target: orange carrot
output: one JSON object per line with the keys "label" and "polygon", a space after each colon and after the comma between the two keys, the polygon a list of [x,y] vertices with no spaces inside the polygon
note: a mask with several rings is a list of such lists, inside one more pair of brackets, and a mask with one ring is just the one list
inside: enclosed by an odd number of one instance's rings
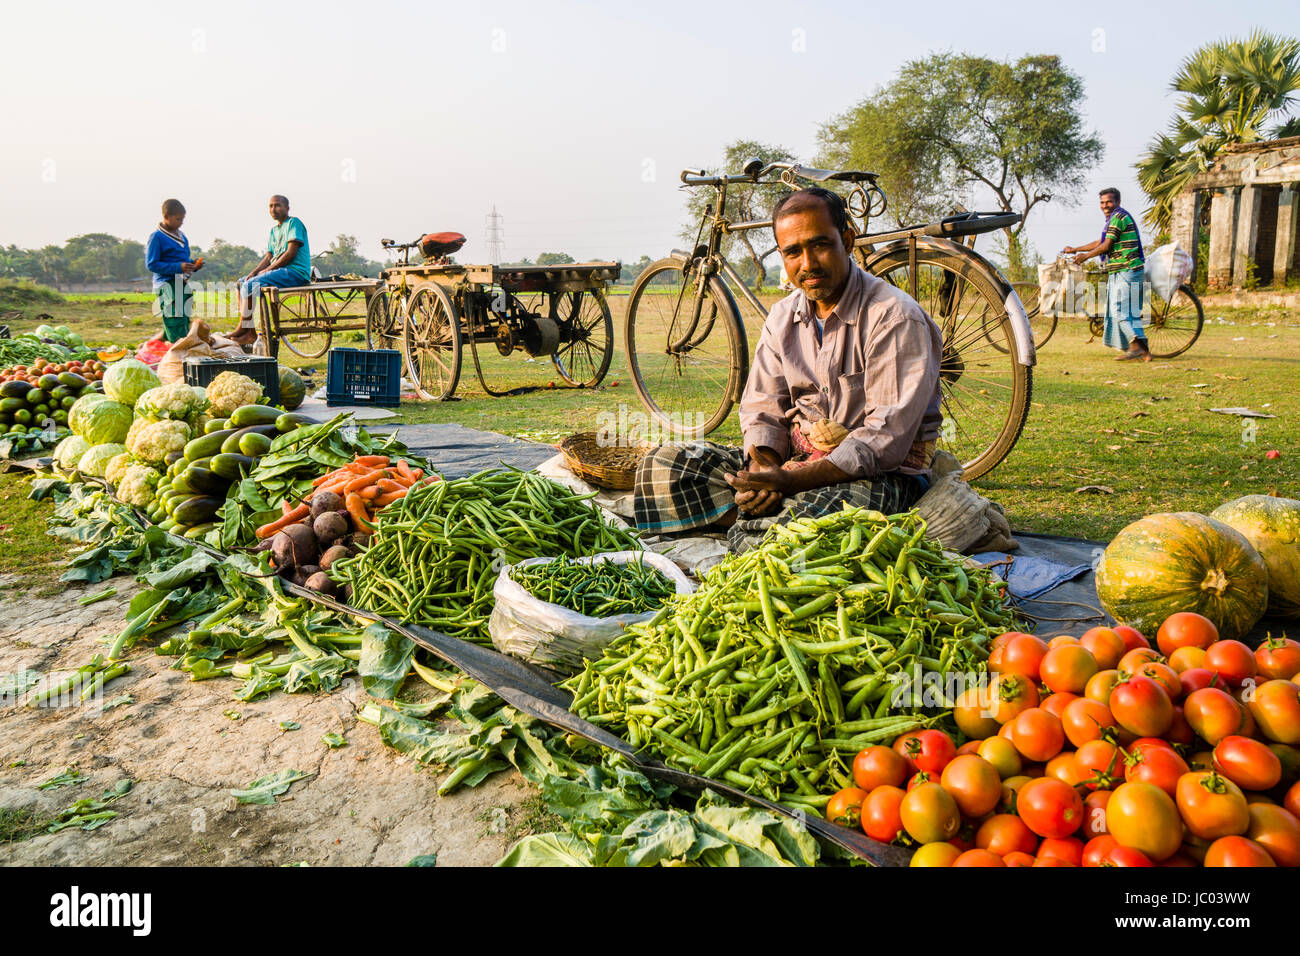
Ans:
{"label": "orange carrot", "polygon": [[414,469],[412,472],[412,480],[418,480],[424,476],[424,472],[423,469]]}
{"label": "orange carrot", "polygon": [[390,492],[401,490],[407,488],[409,483],[403,482],[389,478],[381,478],[376,483],[377,487],[383,491]]}
{"label": "orange carrot", "polygon": [[396,464],[395,468],[399,477],[409,480],[414,480],[414,476],[408,463],[403,459],[399,459]]}
{"label": "orange carrot", "polygon": [[291,502],[286,498],[282,503],[282,515],[287,515],[294,507]]}
{"label": "orange carrot", "polygon": [[350,493],[345,496],[345,505],[356,526],[357,530],[368,532],[373,528],[366,510],[364,501],[357,493]]}
{"label": "orange carrot", "polygon": [[383,493],[381,488],[377,485],[370,485],[357,492],[362,499],[368,502],[375,500]]}
{"label": "orange carrot", "polygon": [[255,530],[256,537],[260,540],[270,537],[284,528],[306,517],[310,512],[310,505],[304,503],[294,508],[275,521],[262,526]]}
{"label": "orange carrot", "polygon": [[381,470],[374,470],[362,475],[358,476],[354,478],[345,485],[345,493],[359,490],[374,483],[378,479],[384,477],[384,472]]}
{"label": "orange carrot", "polygon": [[387,466],[391,459],[387,456],[372,455],[370,456],[358,456],[353,463],[373,468]]}
{"label": "orange carrot", "polygon": [[376,508],[382,508],[404,497],[407,493],[409,489],[403,488],[400,490],[392,491],[382,495],[375,499],[374,504]]}

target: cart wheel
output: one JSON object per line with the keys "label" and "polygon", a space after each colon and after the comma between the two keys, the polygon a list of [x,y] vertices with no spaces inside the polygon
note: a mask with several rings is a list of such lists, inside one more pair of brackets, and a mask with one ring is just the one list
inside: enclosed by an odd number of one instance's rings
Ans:
{"label": "cart wheel", "polygon": [[[296,296],[301,304],[297,311],[287,308],[283,297],[276,315],[276,337],[293,353],[303,358],[317,358],[328,352],[332,337],[332,319],[328,316],[318,316],[314,295],[309,293]],[[284,321],[288,312],[289,321]]]}
{"label": "cart wheel", "polygon": [[591,290],[558,294],[553,297],[553,317],[559,326],[560,342],[551,358],[560,375],[569,383],[584,387],[594,387],[602,381],[611,363],[614,348],[612,319],[608,305],[601,291]]}
{"label": "cart wheel", "polygon": [[408,374],[420,398],[428,400],[446,400],[452,396],[458,384],[461,366],[461,339],[460,320],[454,305],[447,293],[435,283],[421,289],[413,296],[402,329],[402,339]]}
{"label": "cart wheel", "polygon": [[367,308],[366,327],[366,344],[368,350],[400,348],[402,335],[400,326],[401,306],[400,300],[387,291],[379,291],[373,295]]}
{"label": "cart wheel", "polygon": [[1170,358],[1181,354],[1191,347],[1201,332],[1204,320],[1203,306],[1189,285],[1182,285],[1167,302],[1151,292],[1150,316],[1145,329],[1151,355],[1157,358]]}
{"label": "cart wheel", "polygon": [[468,314],[465,318],[465,325],[477,377],[486,394],[493,397],[501,397],[511,394],[514,389],[506,383],[509,377],[513,340],[507,336],[504,341],[506,349],[511,349],[510,354],[503,354],[498,347],[498,330],[501,323],[499,317],[487,307],[485,298],[470,294],[465,301]]}

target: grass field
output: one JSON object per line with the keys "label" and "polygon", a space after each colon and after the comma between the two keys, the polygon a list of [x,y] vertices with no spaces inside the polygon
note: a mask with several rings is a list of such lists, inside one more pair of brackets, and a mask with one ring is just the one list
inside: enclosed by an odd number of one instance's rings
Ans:
{"label": "grass field", "polygon": [[[1062,320],[1034,370],[1033,403],[1023,435],[1007,460],[975,486],[1006,509],[1013,528],[1107,540],[1132,519],[1157,511],[1209,511],[1225,500],[1255,492],[1300,497],[1300,314],[1274,307],[1207,310],[1205,331],[1190,351],[1176,359],[1145,364],[1114,362],[1115,353],[1088,339],[1084,320]],[[467,344],[455,402],[403,404],[398,422],[450,422],[548,441],[610,421],[633,421],[643,412],[629,378],[621,338],[626,295],[610,295],[616,347],[609,373],[599,389],[545,389],[548,383],[564,384],[549,361],[528,361],[522,351],[503,359],[493,351],[484,368],[495,388],[540,384],[544,389],[504,399],[487,397],[478,384]],[[71,296],[64,302],[40,307],[93,342],[106,341],[135,345],[155,331],[149,296],[126,295],[109,297]],[[281,350],[284,363],[316,370],[316,382],[323,382],[324,357],[307,361]],[[1208,409],[1245,407],[1277,417],[1256,419],[1213,413]],[[735,414],[710,437],[721,442],[739,442]],[[38,323],[26,316],[10,323],[16,333]],[[748,316],[750,347],[757,341],[758,319]],[[364,342],[336,340],[334,344],[364,347]],[[1276,461],[1264,458],[1270,448],[1282,453]],[[1097,493],[1078,491],[1088,485],[1109,490]],[[215,320],[219,330],[234,325],[230,320]]]}

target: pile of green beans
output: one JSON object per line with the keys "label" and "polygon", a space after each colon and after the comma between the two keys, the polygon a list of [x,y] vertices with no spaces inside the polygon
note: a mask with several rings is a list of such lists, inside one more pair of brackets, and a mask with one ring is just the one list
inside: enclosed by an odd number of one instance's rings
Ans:
{"label": "pile of green beans", "polygon": [[676,592],[675,585],[656,569],[637,560],[622,565],[607,561],[579,562],[565,557],[542,564],[511,568],[510,576],[536,598],[593,617],[610,617],[622,614],[637,614],[658,609]]}
{"label": "pile of green beans", "polygon": [[493,603],[493,585],[501,568],[532,557],[586,556],[609,551],[641,550],[634,535],[611,524],[587,499],[535,473],[494,469],[461,478],[417,485],[405,497],[380,511],[368,547],[360,554],[333,564],[328,573],[335,582],[351,586],[350,604],[405,622],[425,626],[474,643],[490,646],[487,624]]}
{"label": "pile of green beans", "polygon": [[922,726],[950,725],[952,701],[944,695],[936,705],[893,693],[899,679],[923,671],[942,674],[945,691],[949,674],[984,672],[991,637],[1017,625],[1000,587],[985,570],[968,570],[924,536],[925,522],[913,513],[888,517],[873,511],[848,507],[840,513],[773,526],[759,546],[714,567],[695,594],[673,598],[650,623],[633,626],[564,686],[575,695],[571,710],[594,723],[625,731],[630,743],[657,751],[670,766],[719,779],[770,798],[819,808],[828,792],[851,785],[851,760],[860,749]]}

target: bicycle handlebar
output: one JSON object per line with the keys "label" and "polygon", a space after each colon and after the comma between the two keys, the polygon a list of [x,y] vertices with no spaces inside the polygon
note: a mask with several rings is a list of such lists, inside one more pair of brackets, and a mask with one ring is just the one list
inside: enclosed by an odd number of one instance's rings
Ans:
{"label": "bicycle handlebar", "polygon": [[741,182],[756,183],[763,177],[778,170],[789,173],[796,177],[813,182],[839,181],[856,183],[867,182],[874,185],[877,178],[875,173],[849,170],[841,171],[816,169],[793,163],[775,162],[764,165],[758,159],[751,159],[744,166],[745,171],[739,174],[720,174],[709,176],[701,169],[684,169],[680,180],[686,185],[720,185]]}

